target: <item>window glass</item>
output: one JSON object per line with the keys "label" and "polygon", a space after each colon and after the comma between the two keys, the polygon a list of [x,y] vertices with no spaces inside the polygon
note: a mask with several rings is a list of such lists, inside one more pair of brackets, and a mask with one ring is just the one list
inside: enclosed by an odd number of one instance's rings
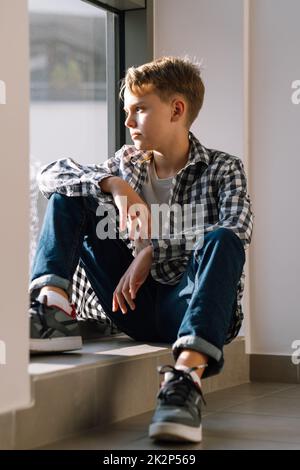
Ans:
{"label": "window glass", "polygon": [[106,35],[107,15],[112,14],[81,0],[29,0],[30,30],[30,56],[31,90],[30,123],[31,192],[31,261],[47,202],[39,192],[36,183],[36,175],[40,167],[57,159],[70,157],[82,164],[104,162],[108,157],[107,101],[106,70],[107,66],[106,53]]}

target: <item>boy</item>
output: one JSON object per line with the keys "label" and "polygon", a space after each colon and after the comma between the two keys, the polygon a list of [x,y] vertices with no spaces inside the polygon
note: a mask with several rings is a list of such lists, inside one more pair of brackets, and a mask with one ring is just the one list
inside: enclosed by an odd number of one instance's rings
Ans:
{"label": "boy", "polygon": [[[241,160],[223,152],[206,149],[189,130],[203,104],[204,87],[198,66],[187,59],[163,57],[150,63],[128,69],[121,88],[126,116],[125,126],[129,128],[134,145],[125,145],[111,158],[102,164],[82,166],[70,159],[58,160],[43,168],[39,179],[40,189],[49,200],[31,277],[31,347],[34,352],[63,351],[82,347],[74,307],[70,305],[73,275],[79,261],[106,315],[124,332],[138,341],[173,343],[175,366],[163,366],[164,380],[158,395],[158,404],[149,429],[151,438],[197,442],[202,440],[201,403],[204,399],[201,390],[201,378],[219,373],[224,365],[223,346],[237,336],[243,317],[241,301],[243,291],[245,251],[251,240],[253,217]],[[152,206],[163,203],[180,207],[201,207],[203,219],[201,227],[193,225],[194,234],[200,234],[190,248],[190,240],[184,231],[175,237],[160,231],[153,236]],[[96,215],[97,201],[103,217],[103,208],[119,208],[119,227],[116,237],[101,237]],[[167,224],[174,235],[174,217],[170,216]],[[138,239],[132,235],[135,222],[135,229],[144,235]],[[129,232],[122,239],[127,224]]]}

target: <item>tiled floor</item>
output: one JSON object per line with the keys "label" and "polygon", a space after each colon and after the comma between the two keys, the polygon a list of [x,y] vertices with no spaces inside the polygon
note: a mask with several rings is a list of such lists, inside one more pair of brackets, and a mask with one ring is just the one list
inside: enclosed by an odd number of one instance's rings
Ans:
{"label": "tiled floor", "polygon": [[118,423],[105,430],[94,429],[84,434],[47,446],[42,449],[72,449],[103,450],[126,449],[130,450],[179,449],[202,450],[233,449],[300,449],[300,385],[273,383],[249,383],[206,395],[207,406],[203,411],[203,440],[201,444],[194,445],[188,444],[154,443],[148,437],[148,425],[151,418],[152,412],[141,415]]}

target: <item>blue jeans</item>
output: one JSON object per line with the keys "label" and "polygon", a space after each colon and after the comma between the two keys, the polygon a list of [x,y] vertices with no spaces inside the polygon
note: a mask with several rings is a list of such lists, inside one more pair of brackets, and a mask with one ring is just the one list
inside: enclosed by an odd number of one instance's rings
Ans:
{"label": "blue jeans", "polygon": [[33,298],[42,286],[50,284],[64,289],[71,295],[73,274],[80,259],[93,289],[107,315],[119,329],[137,341],[173,343],[173,353],[175,361],[183,348],[191,349],[205,354],[209,357],[208,366],[204,371],[203,378],[220,373],[224,365],[223,348],[228,330],[235,310],[237,285],[240,278],[245,260],[244,248],[239,238],[230,229],[220,228],[205,235],[200,247],[194,246],[186,269],[177,285],[172,286],[158,283],[150,274],[139,290],[135,300],[136,307],[133,311],[127,305],[127,314],[123,315],[121,311],[112,312],[112,295],[121,277],[134,259],[126,243],[119,238],[100,240],[95,231],[101,217],[96,216],[97,202],[93,197],[69,197],[54,193],[49,200],[33,266],[29,291]]}

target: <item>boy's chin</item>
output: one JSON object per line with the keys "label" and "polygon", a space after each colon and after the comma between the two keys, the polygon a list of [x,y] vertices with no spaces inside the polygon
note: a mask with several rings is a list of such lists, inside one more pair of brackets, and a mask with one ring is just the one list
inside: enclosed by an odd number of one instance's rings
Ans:
{"label": "boy's chin", "polygon": [[150,145],[146,145],[141,142],[136,140],[137,141],[133,141],[135,142],[133,143],[135,147],[139,150],[148,151],[146,150],[150,150],[152,149],[148,146]]}

